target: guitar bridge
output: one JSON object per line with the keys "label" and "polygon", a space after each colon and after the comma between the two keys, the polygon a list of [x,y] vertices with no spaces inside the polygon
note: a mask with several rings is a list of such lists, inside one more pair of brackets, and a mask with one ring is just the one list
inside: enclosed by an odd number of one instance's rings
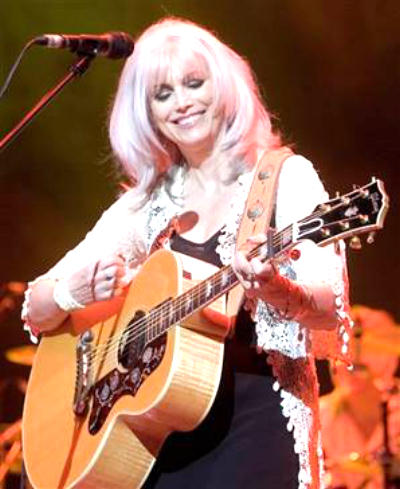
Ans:
{"label": "guitar bridge", "polygon": [[75,395],[74,394],[73,409],[74,413],[78,416],[84,416],[88,410],[91,391],[93,383],[92,366],[91,355],[92,357],[92,348],[93,334],[89,329],[81,335],[76,350],[77,367],[76,372]]}

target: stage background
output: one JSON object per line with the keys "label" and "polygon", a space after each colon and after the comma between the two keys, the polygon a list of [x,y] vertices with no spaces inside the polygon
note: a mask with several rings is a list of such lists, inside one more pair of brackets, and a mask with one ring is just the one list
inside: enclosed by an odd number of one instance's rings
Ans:
{"label": "stage background", "polygon": [[[16,56],[28,40],[42,33],[99,33],[116,30],[126,31],[136,36],[149,24],[166,15],[182,16],[203,24],[212,30],[251,62],[270,110],[276,115],[277,123],[290,142],[295,143],[297,150],[315,163],[329,192],[347,192],[356,184],[365,185],[373,175],[383,179],[391,199],[391,206],[384,230],[378,234],[374,246],[365,245],[362,252],[349,252],[352,302],[387,310],[400,322],[399,295],[399,194],[400,34],[400,9],[398,0],[250,0],[244,1],[146,0],[95,0],[1,0],[0,5],[0,81],[4,79]],[[107,138],[107,118],[122,62],[99,58],[85,76],[68,87],[20,137],[0,155],[0,217],[1,251],[0,282],[28,281],[46,270],[83,237],[106,207],[114,200],[118,188]],[[6,95],[0,102],[0,135],[4,135],[44,92],[61,77],[74,58],[71,53],[34,47],[25,57]],[[0,324],[1,348],[0,421],[15,419],[20,411],[20,398],[15,382],[18,377],[25,378],[30,370],[7,362],[3,356],[4,350],[27,342],[17,309],[4,316]]]}

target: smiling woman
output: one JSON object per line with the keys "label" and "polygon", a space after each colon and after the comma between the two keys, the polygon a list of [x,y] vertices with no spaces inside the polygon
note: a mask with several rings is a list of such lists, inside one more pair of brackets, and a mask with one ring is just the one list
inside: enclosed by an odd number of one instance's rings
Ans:
{"label": "smiling woman", "polygon": [[[234,248],[241,231],[240,221],[254,218],[244,210],[254,182],[268,180],[276,168],[277,186],[258,196],[259,208],[273,202],[273,221],[278,231],[308,215],[328,197],[311,162],[280,145],[280,136],[275,134],[248,63],[204,28],[182,19],[163,19],[143,32],[122,72],[110,120],[110,139],[115,154],[133,186],[108,209],[85,239],[49,271],[30,284],[23,316],[32,333],[57,338],[57,331],[76,342],[75,320],[89,321],[91,313],[103,318],[121,307],[121,295],[127,299],[114,320],[92,326],[92,334],[83,334],[72,356],[78,355],[78,384],[67,407],[70,427],[82,420],[79,444],[70,447],[67,441],[76,439],[73,431],[62,438],[67,445],[52,458],[54,483],[43,479],[45,471],[36,469],[37,487],[61,487],[73,487],[75,481],[87,477],[89,486],[131,488],[256,489],[320,489],[320,455],[317,392],[313,344],[314,330],[323,330],[325,351],[337,356],[348,327],[346,276],[342,245],[318,248],[312,243],[299,243],[296,254],[284,254],[278,262],[262,262]],[[235,320],[225,314],[225,296],[217,311],[205,311],[204,316],[189,314],[227,290],[238,278],[242,297],[234,311]],[[97,439],[116,463],[114,486],[109,475],[102,480],[98,473],[111,464],[91,462],[91,470],[74,473]],[[123,442],[110,449],[107,437],[112,430],[123,430]],[[265,236],[246,236],[248,250],[265,240]],[[135,448],[129,455],[119,452],[128,439]],[[188,280],[202,283],[183,295]],[[169,249],[149,257],[160,246]],[[172,280],[176,287],[161,293]],[[32,431],[32,440],[46,440]],[[209,279],[216,266],[223,269]],[[199,406],[206,404],[204,410],[194,415]],[[68,374],[64,383],[73,386]],[[96,371],[79,370],[81,365]],[[65,362],[59,362],[65,376]],[[169,262],[165,270],[159,263]]]}
{"label": "smiling woman", "polygon": [[[279,137],[272,132],[270,117],[260,99],[259,92],[249,66],[240,56],[206,30],[187,22],[166,21],[155,24],[145,31],[136,44],[135,50],[124,67],[110,120],[110,137],[113,147],[123,168],[137,183],[136,191],[146,193],[154,183],[157,173],[168,171],[172,161],[184,161],[179,147],[163,136],[162,129],[155,126],[153,118],[156,109],[154,96],[158,87],[162,98],[171,92],[171,98],[181,100],[183,95],[199,91],[198,103],[209,107],[204,118],[203,131],[212,133],[213,140],[204,157],[215,156],[230,149],[231,158],[221,158],[220,165],[225,178],[236,178],[243,170],[242,155],[253,151],[252,160],[256,159],[256,148],[267,146],[271,148],[279,146]],[[205,84],[197,88],[193,87],[198,81],[183,78],[192,76],[193,70]]]}
{"label": "smiling woman", "polygon": [[163,77],[160,72],[151,97],[150,107],[153,123],[165,138],[179,147],[186,162],[192,166],[196,166],[210,156],[214,148],[215,141],[220,130],[221,116],[217,109],[214,99],[214,91],[212,79],[204,59],[182,54],[176,53],[180,62],[165,72]]}

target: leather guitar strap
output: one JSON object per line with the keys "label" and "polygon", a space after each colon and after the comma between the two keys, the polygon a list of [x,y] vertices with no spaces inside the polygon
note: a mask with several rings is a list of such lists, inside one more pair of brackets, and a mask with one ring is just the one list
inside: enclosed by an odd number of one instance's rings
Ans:
{"label": "leather guitar strap", "polygon": [[[278,149],[265,152],[258,161],[237,234],[236,245],[236,249],[240,249],[249,237],[266,232],[269,226],[276,199],[277,186],[279,174],[284,161],[293,154],[292,150],[285,146]],[[233,333],[236,315],[243,300],[244,292],[240,284],[234,287],[228,294],[226,311],[229,318],[231,318],[231,334]]]}

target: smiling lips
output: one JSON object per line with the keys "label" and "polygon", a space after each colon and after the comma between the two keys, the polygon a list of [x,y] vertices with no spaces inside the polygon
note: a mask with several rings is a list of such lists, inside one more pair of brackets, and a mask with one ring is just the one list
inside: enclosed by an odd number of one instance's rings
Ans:
{"label": "smiling lips", "polygon": [[173,120],[173,123],[181,127],[188,128],[189,128],[195,125],[198,120],[205,112],[205,110],[201,110],[190,114],[183,115]]}

